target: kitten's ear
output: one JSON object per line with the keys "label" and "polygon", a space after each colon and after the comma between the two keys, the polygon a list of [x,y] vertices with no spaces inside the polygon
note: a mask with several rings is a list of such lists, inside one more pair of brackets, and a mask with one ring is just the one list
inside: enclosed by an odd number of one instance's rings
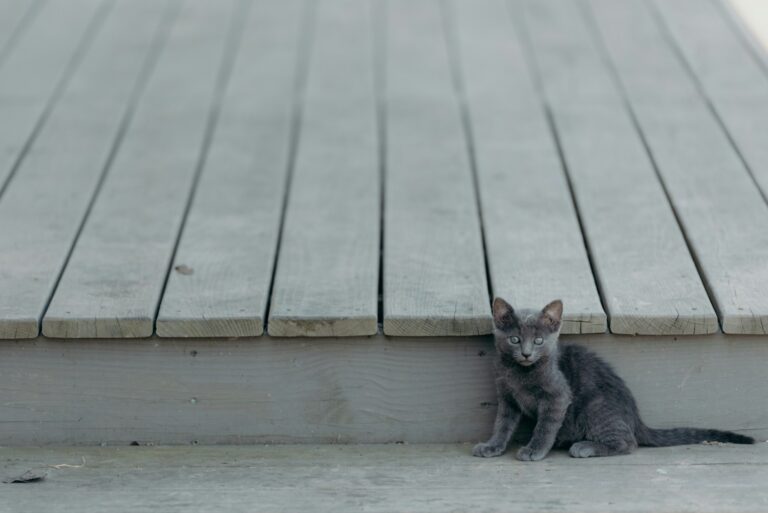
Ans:
{"label": "kitten's ear", "polygon": [[557,331],[560,327],[562,318],[563,308],[562,300],[554,300],[544,307],[541,313],[541,321],[553,331]]}
{"label": "kitten's ear", "polygon": [[494,323],[496,327],[501,329],[509,327],[516,324],[516,320],[514,310],[510,304],[500,297],[495,297],[492,308],[493,312]]}

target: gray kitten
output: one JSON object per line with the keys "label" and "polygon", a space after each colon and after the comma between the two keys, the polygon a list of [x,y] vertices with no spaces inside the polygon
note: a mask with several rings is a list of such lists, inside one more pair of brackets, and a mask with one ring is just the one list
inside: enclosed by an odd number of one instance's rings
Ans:
{"label": "gray kitten", "polygon": [[726,431],[688,428],[652,429],[643,424],[631,392],[609,365],[592,352],[581,346],[570,344],[560,346],[558,342],[563,306],[560,300],[551,301],[541,312],[526,310],[516,312],[504,299],[496,298],[493,304],[495,330],[498,409],[492,437],[487,442],[477,444],[472,452],[475,457],[495,457],[504,453],[521,419],[525,417],[535,420],[535,425],[530,441],[517,452],[517,460],[534,461],[543,459],[553,447],[568,447],[572,457],[589,457],[628,454],[638,446],[668,446],[713,441],[753,444],[753,438]]}

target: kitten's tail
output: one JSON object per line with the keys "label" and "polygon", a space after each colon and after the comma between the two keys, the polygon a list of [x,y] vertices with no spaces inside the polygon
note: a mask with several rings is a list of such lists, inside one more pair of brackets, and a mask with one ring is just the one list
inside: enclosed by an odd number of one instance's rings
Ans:
{"label": "kitten's tail", "polygon": [[754,444],[755,440],[751,437],[732,432],[712,429],[684,428],[660,429],[654,429],[643,425],[638,431],[637,438],[639,445],[657,447],[693,444],[709,441],[714,442],[723,442],[739,444]]}

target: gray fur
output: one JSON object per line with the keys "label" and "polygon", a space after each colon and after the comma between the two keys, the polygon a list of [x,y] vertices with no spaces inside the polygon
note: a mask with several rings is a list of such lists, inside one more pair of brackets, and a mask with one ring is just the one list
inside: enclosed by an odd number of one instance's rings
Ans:
{"label": "gray fur", "polygon": [[633,396],[623,381],[608,364],[586,348],[573,344],[560,344],[559,337],[563,307],[559,300],[553,301],[540,311],[525,310],[515,311],[504,299],[496,298],[493,304],[497,357],[496,362],[498,409],[492,437],[486,442],[478,444],[473,448],[473,455],[481,457],[499,456],[505,452],[522,419],[528,418],[536,422],[530,440],[517,453],[517,458],[524,461],[542,460],[554,446],[568,448],[572,457],[606,456],[631,453],[638,445],[667,446],[713,441],[740,443],[754,443],[753,438],[726,431],[689,428],[651,429],[642,422]]}

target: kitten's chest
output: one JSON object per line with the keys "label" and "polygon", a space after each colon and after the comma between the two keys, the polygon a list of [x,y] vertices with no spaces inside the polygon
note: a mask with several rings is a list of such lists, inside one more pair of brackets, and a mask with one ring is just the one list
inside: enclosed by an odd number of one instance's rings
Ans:
{"label": "kitten's chest", "polygon": [[538,405],[540,399],[537,387],[529,385],[524,385],[513,382],[507,382],[503,388],[505,398],[512,399],[526,416],[536,418]]}

